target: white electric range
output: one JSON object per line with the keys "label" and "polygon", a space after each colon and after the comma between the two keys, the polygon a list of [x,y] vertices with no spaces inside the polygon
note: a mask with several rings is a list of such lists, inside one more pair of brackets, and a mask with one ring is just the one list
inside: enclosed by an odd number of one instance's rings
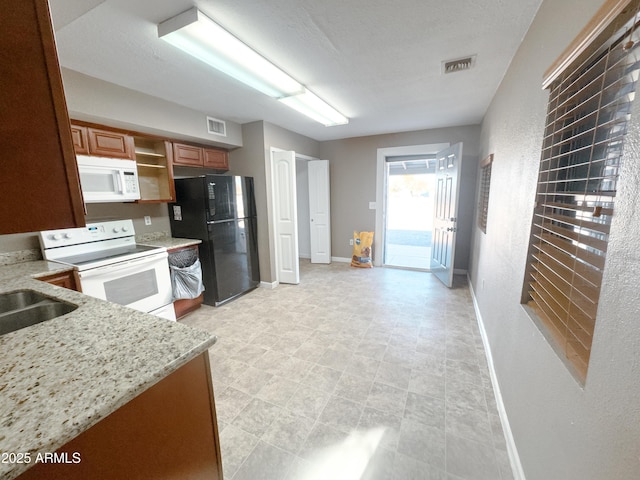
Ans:
{"label": "white electric range", "polygon": [[172,302],[172,290],[166,248],[137,244],[132,220],[119,220],[89,224],[85,227],[43,231],[39,234],[43,257],[47,260],[73,266],[78,275],[82,292],[86,294],[168,319],[176,320]]}

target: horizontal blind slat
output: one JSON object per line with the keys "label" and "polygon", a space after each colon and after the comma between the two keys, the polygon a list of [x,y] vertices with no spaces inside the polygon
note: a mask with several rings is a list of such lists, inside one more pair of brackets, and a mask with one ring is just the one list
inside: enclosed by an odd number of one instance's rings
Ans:
{"label": "horizontal blind slat", "polygon": [[607,241],[590,235],[580,230],[572,230],[544,221],[534,224],[534,225],[550,233],[558,235],[570,240],[589,247],[597,249],[603,252],[606,252],[607,246]]}

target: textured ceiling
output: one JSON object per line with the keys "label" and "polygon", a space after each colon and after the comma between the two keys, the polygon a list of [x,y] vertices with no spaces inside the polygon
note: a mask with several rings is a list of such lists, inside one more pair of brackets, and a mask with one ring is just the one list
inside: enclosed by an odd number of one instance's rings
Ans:
{"label": "textured ceiling", "polygon": [[[61,66],[94,77],[171,101],[216,117],[241,123],[264,120],[318,140],[324,140],[479,123],[542,0],[255,0],[50,0]],[[194,5],[351,119],[349,125],[325,127],[210,68],[158,39],[156,25]],[[441,74],[441,61],[476,54],[475,69],[446,75]]]}

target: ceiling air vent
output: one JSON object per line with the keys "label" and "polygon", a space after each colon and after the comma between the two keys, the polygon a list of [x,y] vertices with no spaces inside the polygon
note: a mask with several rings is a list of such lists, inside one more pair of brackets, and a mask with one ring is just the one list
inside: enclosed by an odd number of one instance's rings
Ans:
{"label": "ceiling air vent", "polygon": [[472,69],[475,65],[476,55],[466,57],[442,62],[442,73],[447,74]]}
{"label": "ceiling air vent", "polygon": [[226,122],[212,117],[207,116],[207,127],[208,133],[221,136],[226,136]]}

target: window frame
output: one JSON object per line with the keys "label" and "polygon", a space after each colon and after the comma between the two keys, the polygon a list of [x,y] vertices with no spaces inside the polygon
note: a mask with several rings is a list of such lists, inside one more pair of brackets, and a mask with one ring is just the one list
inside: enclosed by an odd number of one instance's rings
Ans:
{"label": "window frame", "polygon": [[[608,0],[571,44],[544,74],[543,89],[550,90],[538,179],[536,183],[536,198],[522,296],[522,301],[551,345],[580,383],[585,385],[595,328],[611,220],[613,213],[629,113],[617,105],[619,96],[625,98],[621,88],[607,83],[611,75],[617,81],[628,73],[608,60],[619,56],[623,65],[627,65],[634,49],[638,59],[640,0]],[[632,74],[629,105],[633,102],[638,78],[638,68]],[[612,91],[615,102],[614,108],[599,101]],[[601,158],[597,149],[603,132],[606,156]],[[625,42],[632,37],[636,44],[627,50]],[[608,124],[603,120],[610,111],[614,113]],[[609,140],[615,154],[609,158]]]}
{"label": "window frame", "polygon": [[478,209],[477,224],[481,231],[486,234],[487,232],[488,211],[489,201],[492,166],[494,155],[492,153],[480,162],[480,180],[478,204]]}

